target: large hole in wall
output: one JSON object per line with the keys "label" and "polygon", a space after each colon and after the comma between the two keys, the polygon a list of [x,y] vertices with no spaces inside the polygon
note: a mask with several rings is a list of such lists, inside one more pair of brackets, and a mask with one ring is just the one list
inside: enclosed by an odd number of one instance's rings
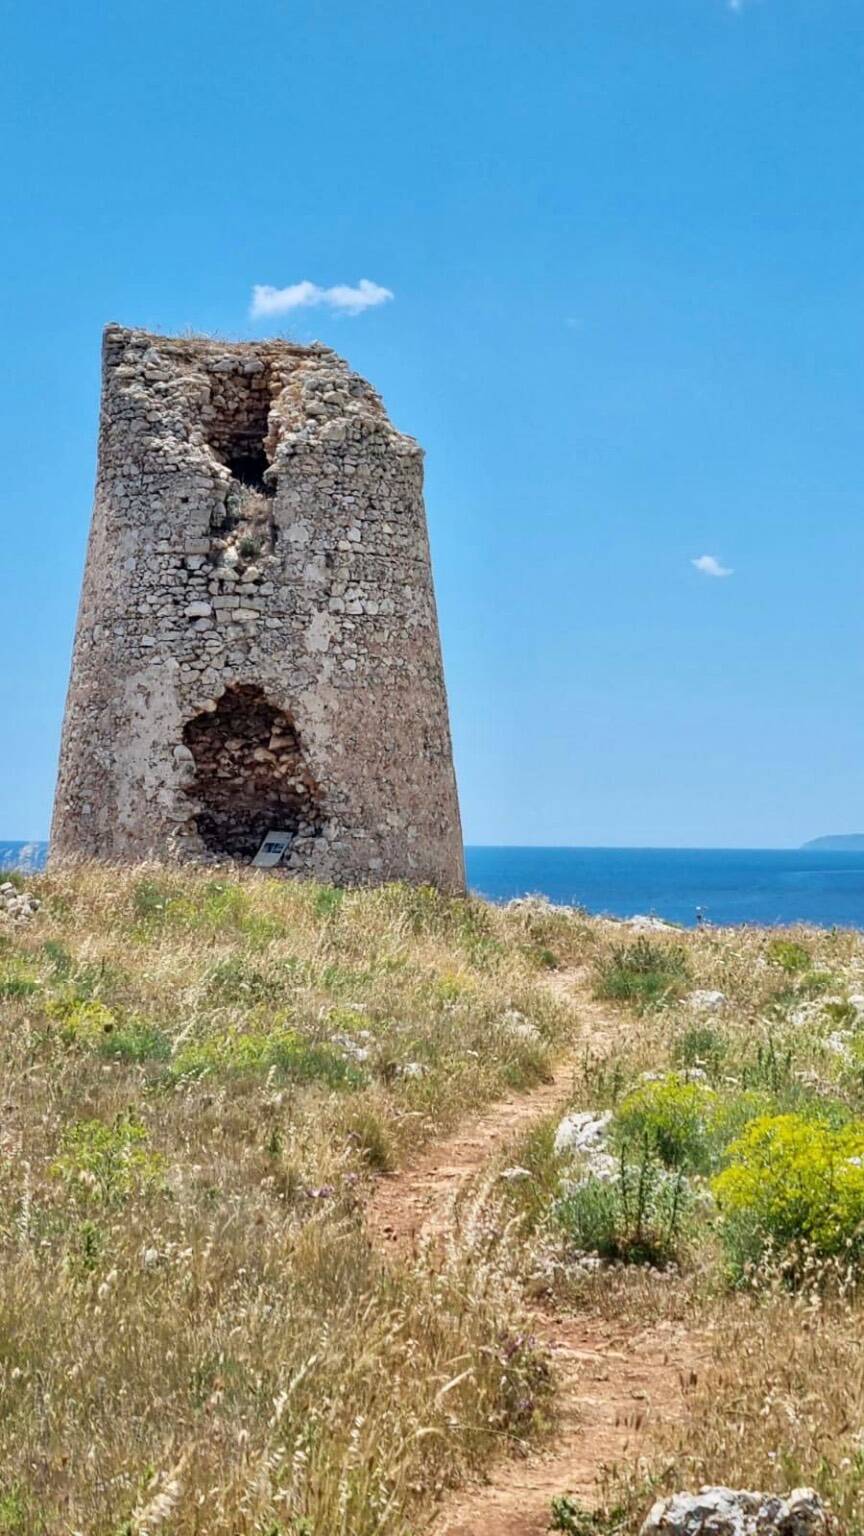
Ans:
{"label": "large hole in wall", "polygon": [[210,378],[210,418],[207,424],[207,437],[214,454],[227,468],[239,485],[262,495],[272,496],[274,491],[272,480],[264,477],[271,464],[267,453],[268,419],[272,396],[272,381],[269,367],[265,365],[258,371],[247,373],[243,371],[211,373]]}
{"label": "large hole in wall", "polygon": [[196,817],[197,830],[207,850],[223,859],[245,862],[254,857],[269,831],[289,832],[296,838],[316,836],[321,826],[321,794],[305,762],[300,739],[291,716],[270,703],[259,687],[238,684],[224,692],[215,711],[198,714],[186,724],[182,736],[195,761],[195,777],[189,791],[204,807]]}
{"label": "large hole in wall", "polygon": [[270,367],[258,358],[249,373],[243,370],[250,364],[248,359],[234,371],[211,372],[207,438],[214,455],[229,471],[233,482],[211,512],[210,525],[212,564],[233,567],[237,576],[242,577],[246,565],[272,554],[276,537],[273,516],[274,477],[268,474],[271,465],[267,447],[270,409],[274,385]]}

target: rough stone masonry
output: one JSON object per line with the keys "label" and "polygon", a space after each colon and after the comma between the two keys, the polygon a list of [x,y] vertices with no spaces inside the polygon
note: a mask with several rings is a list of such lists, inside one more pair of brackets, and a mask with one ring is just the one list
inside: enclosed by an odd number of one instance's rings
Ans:
{"label": "rough stone masonry", "polygon": [[51,841],[52,857],[131,861],[149,857],[249,863],[271,831],[286,835],[283,869],[341,883],[402,879],[464,889],[461,834],[422,492],[422,450],[391,425],[378,394],[326,346],[171,338],[111,326],[105,331],[97,486],[65,718]]}

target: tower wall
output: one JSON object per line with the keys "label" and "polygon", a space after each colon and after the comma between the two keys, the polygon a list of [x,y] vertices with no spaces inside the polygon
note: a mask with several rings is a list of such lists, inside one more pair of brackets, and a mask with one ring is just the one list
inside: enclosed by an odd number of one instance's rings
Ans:
{"label": "tower wall", "polygon": [[290,833],[284,868],[338,882],[403,879],[464,888],[460,826],[422,493],[422,451],[390,424],[377,393],[328,348],[276,342],[241,344],[161,337],[111,326],[105,331],[97,487],[69,687],[51,839],[52,856],[128,861],[149,857],[249,861],[269,829]]}

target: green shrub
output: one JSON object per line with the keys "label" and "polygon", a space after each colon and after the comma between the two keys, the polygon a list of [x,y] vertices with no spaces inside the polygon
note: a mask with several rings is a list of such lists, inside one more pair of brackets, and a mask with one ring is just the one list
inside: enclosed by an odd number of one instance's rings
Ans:
{"label": "green shrub", "polygon": [[855,1006],[847,1000],[828,1002],[824,1004],[824,1013],[834,1026],[843,1029],[856,1029],[859,1023],[859,1013]]}
{"label": "green shrub", "polygon": [[567,1536],[626,1536],[626,1532],[633,1530],[633,1510],[621,1505],[588,1509],[577,1500],[569,1496],[563,1495],[551,1499],[550,1531],[563,1532]]}
{"label": "green shrub", "polygon": [[0,1001],[16,1001],[32,995],[39,990],[39,983],[36,979],[24,976],[13,976],[0,979]]}
{"label": "green shrub", "polygon": [[132,895],[133,914],[141,938],[164,929],[225,934],[241,934],[254,943],[265,943],[282,933],[281,925],[272,917],[255,911],[248,894],[239,884],[208,880],[195,887],[176,885],[166,879],[143,878],[135,883]]}
{"label": "green shrub", "polygon": [[686,954],[680,946],[654,943],[643,935],[631,943],[614,948],[610,956],[601,961],[598,967],[596,989],[598,996],[608,1000],[629,1002],[642,1009],[682,994],[689,972]]}
{"label": "green shrub", "polygon": [[73,965],[72,957],[64,945],[56,940],[46,940],[42,946],[42,953],[47,961],[51,971],[52,978],[56,980],[66,980],[71,973]]}
{"label": "green shrub", "polygon": [[647,1144],[665,1167],[698,1172],[708,1172],[712,1157],[711,1132],[716,1093],[702,1082],[689,1082],[678,1074],[672,1073],[662,1078],[642,1083],[624,1097],[616,1111],[614,1124],[617,1135],[625,1145],[632,1141]]}
{"label": "green shrub", "polygon": [[598,1528],[593,1512],[587,1509],[578,1501],[566,1496],[552,1498],[551,1507],[550,1530],[565,1533],[565,1536],[596,1536]]}
{"label": "green shrub", "polygon": [[208,979],[208,994],[219,1004],[251,1003],[275,1001],[284,996],[287,987],[300,968],[289,960],[282,960],[266,971],[254,966],[244,954],[234,954],[216,963]]}
{"label": "green shrub", "polygon": [[149,1136],[145,1127],[128,1115],[120,1115],[111,1125],[96,1119],[78,1121],[64,1129],[61,1142],[61,1154],[52,1169],[76,1194],[107,1203],[118,1203],[134,1192],[161,1184],[165,1165],[164,1158],[148,1149]]}
{"label": "green shrub", "polygon": [[52,998],[45,1009],[48,1017],[60,1023],[62,1036],[69,1042],[97,1043],[114,1028],[117,1021],[115,1013],[103,1002],[97,998],[76,996],[75,993]]}
{"label": "green shrub", "polygon": [[712,1186],[724,1217],[723,1234],[734,1271],[739,1274],[770,1250],[787,1257],[794,1267],[796,1253],[825,1258],[844,1253],[857,1262],[864,1253],[864,1122],[858,1121],[839,1126],[795,1113],[756,1118],[728,1149],[729,1165],[714,1178]]}
{"label": "green shrub", "polygon": [[718,1030],[707,1024],[697,1024],[686,1029],[675,1041],[672,1048],[672,1058],[675,1065],[686,1068],[699,1067],[704,1069],[709,1076],[716,1076],[721,1070],[728,1051],[728,1042]]}
{"label": "green shrub", "polygon": [[595,1253],[604,1259],[663,1267],[678,1258],[693,1203],[683,1174],[671,1175],[645,1147],[639,1162],[629,1163],[622,1157],[616,1176],[607,1179],[589,1175],[559,1199],[553,1213],[569,1239],[579,1251]]}
{"label": "green shrub", "polygon": [[366,1076],[359,1064],[349,1059],[332,1043],[304,1040],[295,1030],[285,1027],[270,1030],[229,1031],[186,1043],[174,1058],[171,1071],[174,1077],[198,1077],[213,1072],[220,1074],[257,1074],[272,1071],[292,1083],[303,1084],[320,1081],[332,1088],[355,1088],[366,1082]]}
{"label": "green shrub", "polygon": [[149,1024],[144,1020],[135,1019],[105,1031],[98,1043],[98,1054],[107,1059],[137,1064],[149,1061],[165,1061],[171,1056],[171,1042],[168,1036],[158,1028]]}
{"label": "green shrub", "polygon": [[170,895],[169,889],[162,883],[148,877],[135,883],[132,893],[132,905],[134,916],[141,922],[160,922],[169,907]]}
{"label": "green shrub", "polygon": [[798,985],[799,992],[811,998],[815,998],[830,990],[836,983],[836,978],[831,972],[815,970],[811,970],[801,975]]}
{"label": "green shrub", "polygon": [[0,1536],[22,1536],[32,1528],[31,1519],[33,1512],[28,1498],[19,1485],[15,1483],[2,1489],[0,1493]]}
{"label": "green shrub", "polygon": [[742,1063],[740,1075],[746,1086],[752,1089],[767,1091],[776,1096],[796,1093],[799,1082],[795,1067],[795,1051],[792,1044],[779,1041],[772,1033],[759,1042],[754,1053]]}
{"label": "green shrub", "polygon": [[810,964],[810,955],[806,948],[799,943],[786,939],[771,940],[767,948],[767,955],[770,961],[778,966],[789,974],[795,974],[808,971]]}
{"label": "green shrub", "polygon": [[313,912],[316,917],[322,919],[334,918],[341,910],[345,896],[345,891],[341,888],[333,886],[323,886],[316,890],[313,900]]}
{"label": "green shrub", "polygon": [[747,1126],[758,1118],[768,1116],[777,1112],[777,1106],[769,1094],[753,1089],[744,1088],[718,1094],[712,1110],[711,1128],[713,1160],[715,1168],[731,1143],[741,1136]]}

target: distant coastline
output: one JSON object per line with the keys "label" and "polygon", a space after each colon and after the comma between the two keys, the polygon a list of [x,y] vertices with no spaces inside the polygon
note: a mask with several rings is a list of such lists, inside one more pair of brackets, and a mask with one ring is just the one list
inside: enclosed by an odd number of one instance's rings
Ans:
{"label": "distant coastline", "polygon": [[825,835],[809,841],[802,845],[802,850],[850,852],[864,852],[864,833],[847,834]]}

